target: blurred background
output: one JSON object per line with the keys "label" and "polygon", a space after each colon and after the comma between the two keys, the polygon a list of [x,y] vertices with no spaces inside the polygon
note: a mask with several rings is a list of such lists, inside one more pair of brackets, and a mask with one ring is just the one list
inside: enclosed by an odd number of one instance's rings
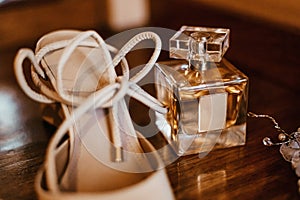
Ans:
{"label": "blurred background", "polygon": [[[261,79],[271,82],[277,87],[284,87],[290,92],[300,94],[300,80],[298,76],[300,72],[298,54],[295,50],[300,46],[300,0],[167,0],[37,0],[0,0],[0,78],[1,89],[7,82],[17,88],[13,75],[12,68],[14,56],[19,48],[26,47],[34,49],[37,41],[43,34],[59,29],[78,29],[83,30],[94,29],[105,39],[121,31],[137,27],[151,26],[167,28],[178,30],[182,25],[216,27],[230,28],[231,32],[229,51],[224,56],[251,78]],[[149,59],[143,54],[128,55],[129,61],[133,60],[133,66],[146,63],[142,59]],[[251,91],[251,86],[249,91],[254,93],[250,98],[250,109],[253,95],[258,94],[258,91]],[[274,109],[263,104],[259,109]],[[161,58],[165,59],[168,55],[162,54]],[[261,105],[260,101],[252,104]],[[277,91],[268,91],[274,93]]]}
{"label": "blurred background", "polygon": [[[239,23],[266,23],[288,31],[297,32],[300,28],[300,0],[212,0],[162,0],[84,0],[0,0],[0,18],[1,22],[0,29],[0,48],[4,49],[17,44],[21,46],[31,41],[36,39],[42,35],[53,30],[65,28],[88,29],[95,29],[103,34],[117,32],[131,28],[143,26],[161,26],[167,28],[172,28],[177,30],[181,25],[197,25],[216,26],[234,28],[232,22]],[[245,31],[249,31],[251,24],[245,24]],[[237,22],[237,18],[242,20]]]}
{"label": "blurred background", "polygon": [[[82,30],[95,29],[104,39],[124,30],[137,27],[150,26],[168,28],[177,30],[183,25],[217,27],[229,28],[231,30],[230,47],[226,55],[229,60],[249,76],[266,80],[279,87],[284,87],[291,92],[299,94],[300,90],[300,80],[297,74],[300,74],[300,62],[295,51],[300,44],[300,0],[186,0],[83,0],[0,0],[0,60],[1,66],[0,83],[12,82],[11,86],[17,86],[14,80],[12,69],[14,56],[19,48],[28,47],[33,49],[38,39],[46,33],[59,29],[78,29]],[[132,57],[137,62],[146,56],[142,55]],[[263,104],[261,109],[267,109]],[[260,105],[260,101],[253,104]]]}
{"label": "blurred background", "polygon": [[[276,118],[287,132],[295,131],[299,124],[300,61],[299,57],[300,35],[300,0],[0,0],[0,181],[0,199],[34,199],[33,179],[44,158],[44,153],[53,130],[42,122],[42,111],[39,104],[29,99],[20,89],[15,79],[13,69],[13,61],[18,49],[22,47],[28,47],[33,49],[38,39],[44,34],[59,29],[78,29],[82,30],[95,29],[103,38],[107,38],[121,31],[137,27],[150,26],[168,28],[177,30],[183,25],[217,27],[230,28],[230,47],[225,57],[250,77],[249,100],[249,110],[269,114]],[[230,176],[227,186],[220,186],[221,194],[233,198],[242,196],[248,199],[299,199],[296,177],[289,164],[284,161],[279,154],[278,149],[274,148],[272,153],[260,153],[266,150],[261,143],[261,139],[274,131],[273,127],[265,124],[263,120],[259,120],[249,125],[248,144],[245,148],[232,150],[216,157],[223,161],[218,165],[233,170],[229,171]],[[201,163],[185,165],[187,177],[181,186],[178,182],[180,178],[176,168],[169,170],[173,186],[178,199],[184,199],[184,195],[192,196],[201,192],[193,173],[189,173],[189,166],[196,170]],[[204,162],[205,166],[198,169],[216,169],[214,159],[210,165]],[[206,191],[213,196],[220,194],[213,189],[214,184]],[[145,56],[131,56],[136,63]],[[245,169],[237,174],[236,169]],[[143,113],[139,108],[135,106],[139,113]],[[250,180],[254,181],[251,188]]]}

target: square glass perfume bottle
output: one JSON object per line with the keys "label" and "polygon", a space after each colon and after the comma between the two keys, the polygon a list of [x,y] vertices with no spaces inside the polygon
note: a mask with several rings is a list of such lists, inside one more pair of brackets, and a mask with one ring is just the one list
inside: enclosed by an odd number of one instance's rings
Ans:
{"label": "square glass perfume bottle", "polygon": [[229,29],[196,27],[184,26],[169,40],[170,50],[170,57],[175,59],[168,61],[158,63],[155,68],[155,77],[157,97],[169,110],[167,114],[163,115],[156,113],[156,124],[168,141],[174,148],[178,155],[184,155],[198,153],[208,152],[214,148],[224,148],[234,146],[244,145],[246,141],[246,125],[248,93],[248,78],[223,57],[229,46]]}

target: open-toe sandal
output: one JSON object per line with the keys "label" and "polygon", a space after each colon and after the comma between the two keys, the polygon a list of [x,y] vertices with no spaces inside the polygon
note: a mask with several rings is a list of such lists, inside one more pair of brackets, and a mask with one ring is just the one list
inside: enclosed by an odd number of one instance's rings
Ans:
{"label": "open-toe sandal", "polygon": [[[61,30],[50,33],[44,36],[38,41],[35,53],[28,49],[20,49],[15,59],[15,72],[19,85],[29,97],[41,103],[60,103],[65,118],[52,137],[48,146],[44,163],[37,175],[35,182],[35,188],[40,199],[122,199],[175,199],[162,162],[158,154],[153,147],[143,135],[134,129],[124,97],[127,95],[140,101],[158,112],[165,113],[166,109],[154,98],[141,89],[137,84],[150,70],[155,63],[160,52],[161,44],[159,37],[151,32],[144,32],[136,35],[119,50],[105,43],[103,39],[94,31]],[[144,39],[152,39],[155,44],[155,50],[149,61],[141,71],[134,76],[130,78],[128,64],[124,56],[137,44]],[[31,60],[31,70],[30,79],[24,75],[24,60]],[[121,62],[122,76],[117,76],[114,68]],[[26,81],[32,80],[31,85]],[[112,60],[112,51],[115,55]]]}

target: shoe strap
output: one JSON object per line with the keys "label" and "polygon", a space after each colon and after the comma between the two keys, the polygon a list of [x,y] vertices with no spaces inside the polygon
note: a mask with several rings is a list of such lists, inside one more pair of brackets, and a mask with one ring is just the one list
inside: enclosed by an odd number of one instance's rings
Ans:
{"label": "shoe strap", "polygon": [[[123,99],[126,94],[140,101],[156,111],[162,113],[168,112],[159,101],[147,93],[141,88],[137,84],[152,68],[155,64],[161,49],[161,43],[160,39],[155,33],[149,32],[141,33],[135,36],[120,49],[112,61],[111,60],[109,51],[116,51],[113,47],[107,45],[99,35],[93,31],[86,31],[79,34],[71,40],[63,41],[48,45],[38,51],[36,55],[29,49],[23,49],[18,52],[15,61],[15,71],[18,82],[26,94],[33,99],[43,103],[52,103],[56,101],[70,105],[76,105],[77,107],[73,112],[71,116],[67,118],[58,129],[51,141],[47,150],[45,165],[49,166],[46,169],[46,177],[49,189],[58,190],[57,177],[55,163],[55,150],[59,142],[72,126],[74,122],[90,109],[112,107],[112,112],[113,116],[118,116],[118,110],[114,108],[114,104]],[[122,62],[122,77],[117,77],[115,81],[84,98],[72,94],[68,94],[64,91],[62,79],[61,75],[65,64],[75,49],[81,45],[85,45],[85,39],[90,37],[94,38],[105,54],[106,63],[110,63],[113,68]],[[129,78],[129,68],[125,56],[131,49],[141,41],[147,39],[152,39],[155,43],[155,49],[151,58],[141,71],[131,78]],[[45,76],[49,73],[48,69],[40,67],[39,63],[45,55],[60,48],[65,48],[58,63],[58,70],[56,80],[56,85],[53,85],[54,90],[43,83],[43,79],[48,78]],[[23,71],[23,61],[27,58],[32,62],[31,73],[33,81],[43,94],[38,93],[31,89],[25,78]],[[112,133],[114,137],[114,144],[117,148],[122,146],[119,133]]]}

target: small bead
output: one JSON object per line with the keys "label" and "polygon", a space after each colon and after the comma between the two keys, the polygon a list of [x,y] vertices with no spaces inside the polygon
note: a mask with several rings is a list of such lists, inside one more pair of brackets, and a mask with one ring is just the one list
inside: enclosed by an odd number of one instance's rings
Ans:
{"label": "small bead", "polygon": [[273,144],[273,143],[270,138],[266,137],[263,139],[263,144],[266,146],[272,146]]}
{"label": "small bead", "polygon": [[286,140],[286,135],[282,133],[281,132],[278,136],[278,138],[281,142],[282,141]]}

